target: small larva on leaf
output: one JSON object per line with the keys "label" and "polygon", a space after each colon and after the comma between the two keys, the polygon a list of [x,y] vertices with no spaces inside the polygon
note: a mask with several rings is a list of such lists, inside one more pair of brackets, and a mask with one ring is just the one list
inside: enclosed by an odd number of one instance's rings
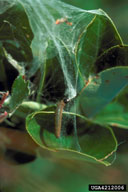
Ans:
{"label": "small larva on leaf", "polygon": [[62,99],[59,103],[58,101],[57,107],[55,113],[55,134],[56,138],[59,138],[61,133],[61,129],[62,119],[62,115],[63,109],[65,105],[65,103]]}
{"label": "small larva on leaf", "polygon": [[55,23],[57,25],[62,23],[66,23],[68,25],[72,26],[72,22],[69,22],[67,18],[59,18],[61,19],[57,19]]}

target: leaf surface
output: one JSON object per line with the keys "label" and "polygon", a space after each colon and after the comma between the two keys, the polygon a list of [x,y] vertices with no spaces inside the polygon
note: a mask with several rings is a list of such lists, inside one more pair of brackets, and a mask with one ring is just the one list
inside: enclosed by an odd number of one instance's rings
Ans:
{"label": "leaf surface", "polygon": [[29,85],[28,81],[25,81],[22,76],[18,76],[15,80],[12,86],[11,95],[10,104],[9,104],[11,111],[16,109],[24,100],[25,99],[26,99],[29,93],[29,89],[28,85]]}
{"label": "leaf surface", "polygon": [[[61,157],[64,156],[64,158],[68,158],[83,159],[89,161],[97,161],[106,165],[112,164],[108,161],[106,159],[110,156],[116,151],[117,147],[117,142],[113,132],[110,128],[96,124],[85,119],[81,119],[79,115],[66,112],[63,112],[63,114],[61,134],[60,138],[56,138],[54,131],[55,131],[54,124],[55,115],[54,111],[39,111],[41,112],[36,112],[29,115],[28,116],[26,122],[27,131],[35,141],[37,143],[42,147],[51,150],[56,151],[57,149],[61,155]],[[73,119],[76,118],[76,125],[74,125]],[[71,128],[72,125],[72,130]],[[77,131],[76,129],[77,126]]]}

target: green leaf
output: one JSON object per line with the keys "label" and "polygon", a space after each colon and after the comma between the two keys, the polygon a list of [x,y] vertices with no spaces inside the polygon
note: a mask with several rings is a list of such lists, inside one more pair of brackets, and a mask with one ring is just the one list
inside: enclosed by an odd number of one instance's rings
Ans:
{"label": "green leaf", "polygon": [[123,108],[124,112],[126,112],[127,114],[128,110],[128,99],[127,101],[128,97],[128,86],[126,86],[124,90],[123,88],[123,91],[115,98],[115,102],[119,103]]}
{"label": "green leaf", "polygon": [[122,107],[119,103],[113,102],[115,103],[111,103],[106,106],[95,118],[95,121],[102,124],[106,124],[117,127],[122,128],[128,129],[128,113],[126,113],[123,109],[123,105]]}
{"label": "green leaf", "polygon": [[128,107],[127,98],[128,90],[128,86],[126,86],[124,90],[110,103],[102,110],[101,111],[94,119],[95,121],[100,123],[103,124],[107,124],[112,126],[121,128],[128,129]]}
{"label": "green leaf", "polygon": [[[97,13],[95,16],[92,20],[84,29],[80,35],[76,48],[76,57],[77,63],[79,67],[80,72],[84,78],[90,75],[90,73],[98,72],[96,71],[97,67],[97,58],[102,54],[108,49],[116,45],[121,44],[122,44],[122,41],[114,25],[108,16],[101,10],[99,11],[101,11],[99,15]],[[110,63],[108,67],[109,69],[110,65]]]}
{"label": "green leaf", "polygon": [[113,98],[117,96],[122,89],[127,85],[128,85],[128,67],[116,67],[114,68],[108,69],[98,74],[98,76],[95,76],[90,79],[90,83],[88,85],[82,92],[75,100],[76,100],[75,104],[77,104],[79,109],[79,113],[89,117],[91,117],[95,115],[97,113],[106,105],[110,102],[111,102]]}
{"label": "green leaf", "polygon": [[24,80],[22,76],[18,76],[15,80],[12,86],[11,95],[10,104],[9,104],[11,111],[16,109],[24,100],[25,99],[26,99],[29,93],[29,86],[28,88],[29,82]]}
{"label": "green leaf", "polygon": [[46,106],[48,105],[41,104],[37,102],[31,101],[23,101],[19,107],[15,112],[15,115],[22,118],[26,118],[27,115],[31,113],[36,111],[43,110],[48,107]]}
{"label": "green leaf", "polygon": [[[20,73],[26,71],[29,77],[35,73],[39,65],[38,64],[36,60],[38,59],[34,58],[33,58],[31,46],[31,43],[34,35],[33,35],[29,22],[27,15],[24,8],[21,4],[20,2],[14,0],[13,2],[8,0],[7,0],[5,4],[3,3],[3,7],[0,7],[0,35],[0,43],[3,50],[4,48],[4,55],[2,55],[2,61],[5,69],[3,70],[7,71],[7,68],[11,68],[9,65],[9,63],[13,65],[13,67],[17,69]],[[2,9],[4,6],[5,8],[6,9]],[[1,51],[0,53],[0,58],[1,56]],[[7,88],[6,84],[5,87]]]}
{"label": "green leaf", "polygon": [[[33,113],[27,116],[26,123],[26,127],[28,132],[37,144],[44,148],[55,151],[56,149],[61,155],[61,157],[74,159],[82,159],[93,162],[97,161],[106,165],[110,165],[111,163],[107,158],[113,154],[116,151],[117,147],[117,142],[113,132],[110,128],[96,124],[87,120],[85,119],[87,118],[68,112],[63,112],[62,126],[61,130],[61,134],[60,138],[56,138],[54,131],[55,131],[54,125],[55,113],[54,111],[48,111],[41,111]],[[76,117],[76,125],[74,122]]]}
{"label": "green leaf", "polygon": [[75,99],[75,105],[77,105],[77,110],[78,110],[80,114],[90,117],[92,117],[101,110],[110,102],[120,93],[120,91],[124,89],[128,84],[128,46],[116,46],[109,49],[100,56],[97,60],[96,64],[97,68],[97,72],[101,71],[98,75],[89,77],[87,87],[86,84],[85,84],[78,95],[78,98]]}
{"label": "green leaf", "polygon": [[95,64],[95,70],[94,68],[95,73],[98,73],[104,70],[109,69],[113,67],[120,66],[128,66],[128,46],[126,45],[119,45],[112,47],[109,49],[104,51],[104,53],[100,55],[97,59],[96,63]]}
{"label": "green leaf", "polygon": [[20,3],[12,2],[14,3],[10,4],[10,1],[7,1],[8,6],[6,6],[6,11],[1,14],[0,15],[0,27],[1,25],[0,32],[0,42],[1,42],[5,45],[3,45],[7,51],[8,52],[18,61],[31,61],[32,57],[32,55],[30,47],[31,41],[33,37],[33,35],[31,29],[29,25],[29,20],[28,22],[27,16],[24,9],[23,8]]}

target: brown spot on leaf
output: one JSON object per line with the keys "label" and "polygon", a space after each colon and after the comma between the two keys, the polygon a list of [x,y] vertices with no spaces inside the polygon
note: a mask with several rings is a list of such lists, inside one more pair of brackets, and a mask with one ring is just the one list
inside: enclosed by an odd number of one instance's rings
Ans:
{"label": "brown spot on leaf", "polygon": [[97,83],[98,82],[94,81],[94,84],[97,85]]}
{"label": "brown spot on leaf", "polygon": [[22,76],[23,80],[26,80],[26,76],[24,75]]}
{"label": "brown spot on leaf", "polygon": [[105,80],[106,83],[109,83],[111,81],[109,80]]}
{"label": "brown spot on leaf", "polygon": [[96,77],[97,80],[99,77],[99,75],[94,76]]}

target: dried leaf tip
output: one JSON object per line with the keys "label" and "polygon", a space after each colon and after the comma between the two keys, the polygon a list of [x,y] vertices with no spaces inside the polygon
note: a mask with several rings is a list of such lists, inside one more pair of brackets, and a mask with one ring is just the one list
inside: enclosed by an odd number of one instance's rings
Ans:
{"label": "dried leaf tip", "polygon": [[5,110],[5,112],[0,114],[0,122],[1,124],[4,120],[8,115],[8,114]]}
{"label": "dried leaf tip", "polygon": [[0,108],[1,108],[5,100],[9,94],[9,91],[5,92],[0,92],[0,93],[2,96],[0,103]]}

